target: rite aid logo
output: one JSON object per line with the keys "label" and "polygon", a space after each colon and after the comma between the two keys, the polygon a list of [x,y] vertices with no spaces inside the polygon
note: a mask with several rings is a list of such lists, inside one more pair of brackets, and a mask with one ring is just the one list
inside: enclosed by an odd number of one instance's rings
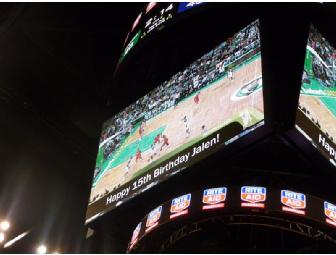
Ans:
{"label": "rite aid logo", "polygon": [[281,190],[281,203],[286,206],[295,209],[305,209],[306,207],[306,197],[304,194],[286,190]]}
{"label": "rite aid logo", "polygon": [[227,188],[225,187],[219,187],[221,188],[217,188],[207,189],[205,191],[204,189],[202,202],[205,204],[215,204],[223,202],[226,198]]}
{"label": "rite aid logo", "polygon": [[266,199],[266,188],[262,187],[247,186],[243,186],[241,189],[241,200],[244,201],[252,203],[264,202]]}
{"label": "rite aid logo", "polygon": [[147,219],[146,223],[146,227],[150,227],[157,223],[160,218],[162,210],[162,206],[160,206],[150,212]]}
{"label": "rite aid logo", "polygon": [[180,212],[184,210],[190,206],[191,196],[191,194],[186,194],[188,195],[184,195],[177,198],[174,198],[172,201],[170,211],[172,213],[176,213]]}

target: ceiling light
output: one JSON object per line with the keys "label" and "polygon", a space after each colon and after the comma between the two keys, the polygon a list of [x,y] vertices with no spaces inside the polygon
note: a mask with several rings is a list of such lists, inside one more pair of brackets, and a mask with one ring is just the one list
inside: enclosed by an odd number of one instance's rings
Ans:
{"label": "ceiling light", "polygon": [[44,245],[39,245],[36,250],[37,254],[45,254],[47,251],[47,247]]}
{"label": "ceiling light", "polygon": [[2,243],[4,241],[5,237],[4,233],[2,232],[0,232],[0,243]]}
{"label": "ceiling light", "polygon": [[6,243],[5,242],[4,248],[6,248],[12,245],[16,242],[21,239],[29,233],[31,231],[27,231],[19,235],[18,236],[11,240]]}
{"label": "ceiling light", "polygon": [[10,226],[10,223],[9,222],[5,220],[6,221],[2,221],[0,224],[0,229],[4,231],[8,230]]}

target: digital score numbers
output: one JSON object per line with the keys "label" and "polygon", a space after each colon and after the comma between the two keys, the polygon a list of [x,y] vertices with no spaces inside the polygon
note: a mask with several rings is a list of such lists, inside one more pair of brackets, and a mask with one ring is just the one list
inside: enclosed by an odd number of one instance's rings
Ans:
{"label": "digital score numbers", "polygon": [[[179,14],[205,3],[203,2],[190,2],[172,3],[167,6],[162,7],[158,3],[154,2],[150,2],[146,7],[144,13],[142,12],[138,15],[125,39],[124,46],[127,45],[124,50],[119,60],[119,65],[123,60],[128,53],[137,43],[141,39],[145,38],[149,34],[156,30],[160,30],[164,27],[162,26],[174,17],[176,12]],[[138,31],[133,37],[131,41],[127,44],[131,34],[135,31],[138,26]],[[150,16],[152,14],[155,16]]]}
{"label": "digital score numbers", "polygon": [[166,7],[161,8],[159,12],[153,16],[147,19],[144,26],[144,31],[141,37],[142,38],[146,37],[149,34],[153,31],[157,29],[161,29],[159,28],[168,21],[172,19],[175,8],[174,4],[171,3],[171,4]]}

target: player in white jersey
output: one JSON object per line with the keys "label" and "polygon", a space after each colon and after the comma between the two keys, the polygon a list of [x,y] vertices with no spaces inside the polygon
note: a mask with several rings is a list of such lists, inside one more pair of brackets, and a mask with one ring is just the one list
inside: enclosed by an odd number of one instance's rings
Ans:
{"label": "player in white jersey", "polygon": [[241,117],[243,120],[243,129],[246,129],[248,127],[252,120],[249,112],[247,111],[249,110],[245,110],[245,111],[241,113]]}
{"label": "player in white jersey", "polygon": [[207,131],[207,129],[206,125],[202,125],[201,128],[203,136],[205,136]]}
{"label": "player in white jersey", "polygon": [[183,121],[185,126],[186,138],[187,138],[189,137],[191,132],[190,128],[189,121],[186,115],[183,117]]}
{"label": "player in white jersey", "polygon": [[128,160],[126,165],[124,169],[125,170],[124,175],[124,181],[125,181],[128,174],[130,170],[130,167],[133,156],[130,156],[129,160]]}
{"label": "player in white jersey", "polygon": [[233,80],[233,73],[232,69],[229,69],[228,72],[228,78],[231,80]]}

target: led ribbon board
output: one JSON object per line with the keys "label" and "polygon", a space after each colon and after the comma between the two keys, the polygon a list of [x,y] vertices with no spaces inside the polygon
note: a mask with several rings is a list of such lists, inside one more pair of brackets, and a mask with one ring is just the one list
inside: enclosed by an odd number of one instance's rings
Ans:
{"label": "led ribbon board", "polygon": [[119,62],[123,61],[123,60],[125,57],[138,42],[141,34],[141,30],[139,31],[138,31],[130,41],[123,52],[119,61]]}
{"label": "led ribbon board", "polygon": [[156,2],[150,2],[146,7],[146,13],[150,12],[157,4]]}
{"label": "led ribbon board", "polygon": [[134,22],[132,26],[131,33],[135,28],[135,26],[136,28],[139,23],[142,16],[142,13],[140,13]]}
{"label": "led ribbon board", "polygon": [[193,8],[205,3],[206,2],[183,2],[179,3],[178,9],[178,13],[181,13],[191,9],[193,9]]}
{"label": "led ribbon board", "polygon": [[[256,186],[228,187],[220,186],[222,187],[210,188],[183,195],[166,202],[150,212],[136,227],[134,231],[128,249],[132,249],[141,239],[145,235],[149,233],[151,229],[156,228],[160,225],[173,221],[177,217],[181,215],[189,216],[202,215],[206,217],[215,213],[221,214],[222,213],[227,214],[241,212],[245,214],[250,212],[254,216],[260,211],[254,208],[264,208],[261,204],[267,203],[267,209],[261,211],[262,215],[267,214],[279,216],[289,219],[296,214],[301,215],[305,219],[313,220],[318,223],[333,227],[329,230],[334,233],[334,227],[336,227],[336,205],[316,197],[288,190],[272,190],[269,188]],[[281,193],[281,200],[275,198]],[[221,208],[219,210],[209,210],[209,209]],[[309,204],[306,203],[308,198]],[[299,219],[295,216],[295,220]],[[243,203],[247,204],[245,207]],[[224,208],[224,202],[226,203]]]}

